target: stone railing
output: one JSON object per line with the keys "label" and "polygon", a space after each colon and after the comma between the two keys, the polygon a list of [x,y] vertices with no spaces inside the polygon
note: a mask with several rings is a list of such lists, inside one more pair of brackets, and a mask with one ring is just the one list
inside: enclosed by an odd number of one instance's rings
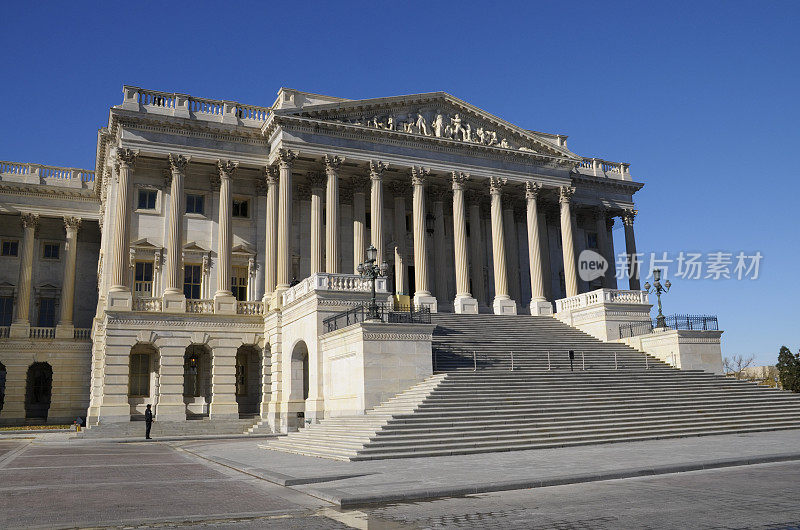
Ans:
{"label": "stone railing", "polygon": [[242,315],[264,315],[264,303],[261,301],[238,301],[236,305],[236,310],[237,314]]}
{"label": "stone railing", "polygon": [[121,109],[194,119],[259,127],[264,123],[269,115],[271,108],[240,104],[235,102],[194,97],[189,95],[148,90],[137,87],[123,86],[124,97]]}
{"label": "stone railing", "polygon": [[0,180],[30,184],[41,184],[74,188],[88,188],[95,179],[95,171],[74,168],[5,161],[0,161]]}
{"label": "stone railing", "polygon": [[[371,281],[354,274],[344,274],[316,273],[289,289],[283,293],[283,305],[289,304],[300,298],[311,291],[367,292],[371,292]],[[378,278],[376,281],[376,293],[388,293],[386,278]]]}
{"label": "stone railing", "polygon": [[74,339],[79,340],[87,340],[91,339],[91,328],[74,328]]}
{"label": "stone railing", "polygon": [[562,299],[556,300],[556,309],[557,313],[584,308],[605,303],[626,304],[649,304],[648,294],[644,291],[609,289],[598,289],[593,291]]}
{"label": "stone railing", "polygon": [[621,180],[632,180],[630,173],[630,164],[624,163],[606,161],[598,158],[583,158],[582,162],[577,165],[580,173],[602,177],[606,177]]}
{"label": "stone railing", "polygon": [[214,299],[186,299],[186,313],[205,314],[209,314],[214,313]]}
{"label": "stone railing", "polygon": [[0,327],[0,338],[8,338],[10,333],[10,326],[4,326]]}
{"label": "stone railing", "polygon": [[162,309],[162,298],[144,297],[134,297],[132,301],[132,310],[135,311],[156,312],[160,312]]}
{"label": "stone railing", "polygon": [[55,338],[55,327],[31,327],[29,337],[35,339],[48,339]]}

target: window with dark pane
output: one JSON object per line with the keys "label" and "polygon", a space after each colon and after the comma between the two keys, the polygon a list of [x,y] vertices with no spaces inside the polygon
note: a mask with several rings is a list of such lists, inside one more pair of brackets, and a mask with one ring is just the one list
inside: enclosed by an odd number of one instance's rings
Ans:
{"label": "window with dark pane", "polygon": [[19,242],[18,240],[4,240],[2,243],[2,256],[18,256],[18,252]]}
{"label": "window with dark pane", "polygon": [[184,265],[184,294],[187,299],[200,299],[201,295],[201,265]]}
{"label": "window with dark pane", "polygon": [[156,204],[157,190],[140,189],[138,193],[138,209],[150,210],[154,210],[156,208]]}
{"label": "window with dark pane", "polygon": [[248,211],[249,201],[245,200],[238,200],[234,199],[232,206],[232,217],[244,218],[248,218]]}
{"label": "window with dark pane", "polygon": [[148,297],[152,296],[153,268],[153,262],[138,261],[135,265],[135,271],[134,292],[136,296],[143,297]]}
{"label": "window with dark pane", "polygon": [[43,246],[43,259],[59,260],[59,256],[60,244],[58,243],[45,243]]}
{"label": "window with dark pane", "polygon": [[247,292],[248,276],[246,267],[232,267],[231,287],[233,294],[238,301],[247,301]]}
{"label": "window with dark pane", "polygon": [[37,325],[40,327],[55,327],[55,306],[56,298],[41,298],[39,301],[39,309]]}
{"label": "window with dark pane", "polygon": [[130,356],[129,397],[148,397],[150,393],[150,372],[149,368],[150,360],[150,355],[146,353],[132,353]]}
{"label": "window with dark pane", "polygon": [[4,296],[0,298],[0,326],[10,326],[12,321],[13,312],[13,308],[14,298],[11,296]]}
{"label": "window with dark pane", "polygon": [[204,215],[204,196],[199,194],[186,194],[186,213],[197,214]]}

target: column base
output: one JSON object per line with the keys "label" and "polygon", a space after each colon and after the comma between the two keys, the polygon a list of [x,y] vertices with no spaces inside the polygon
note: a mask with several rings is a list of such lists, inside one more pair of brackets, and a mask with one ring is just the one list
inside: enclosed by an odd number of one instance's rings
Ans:
{"label": "column base", "polygon": [[162,312],[169,313],[186,313],[186,296],[182,293],[171,293],[165,292],[162,299]]}
{"label": "column base", "polygon": [[438,308],[438,304],[437,300],[433,295],[427,294],[415,293],[413,301],[416,307],[422,307],[429,308],[431,313],[436,313]]}
{"label": "column base", "polygon": [[217,294],[214,298],[214,314],[236,314],[236,307],[237,299],[231,294]]}
{"label": "column base", "polygon": [[98,416],[98,424],[111,423],[121,423],[130,422],[130,406],[126,404],[122,405],[114,405],[100,406]]}
{"label": "column base", "polygon": [[534,301],[532,300],[530,304],[530,309],[531,315],[536,316],[553,316],[553,310],[551,302],[547,301]]}
{"label": "column base", "polygon": [[74,339],[74,325],[70,324],[57,324],[55,331],[55,339]]}
{"label": "column base", "polygon": [[515,301],[507,297],[499,298],[501,297],[495,297],[493,304],[493,310],[494,314],[503,315],[517,315],[517,306]]}
{"label": "column base", "polygon": [[22,338],[26,339],[30,337],[30,325],[29,321],[23,321],[19,322],[12,322],[9,332],[9,338]]}
{"label": "column base", "polygon": [[126,291],[109,291],[109,292],[106,298],[106,310],[111,311],[132,311],[132,296],[130,291],[124,290]]}
{"label": "column base", "polygon": [[186,421],[186,408],[185,404],[166,404],[158,403],[155,408],[155,421]]}
{"label": "column base", "polygon": [[458,314],[478,314],[479,308],[477,300],[469,296],[457,296],[454,301],[454,312]]}

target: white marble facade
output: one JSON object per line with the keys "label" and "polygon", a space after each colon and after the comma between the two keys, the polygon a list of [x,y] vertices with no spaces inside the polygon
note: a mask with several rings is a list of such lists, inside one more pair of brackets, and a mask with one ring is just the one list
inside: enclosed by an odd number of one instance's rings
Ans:
{"label": "white marble facade", "polygon": [[[0,162],[0,237],[18,242],[15,256],[0,256],[0,295],[11,298],[12,314],[0,328],[0,360],[5,370],[5,398],[0,421],[13,421],[25,416],[25,386],[31,351],[45,350],[43,339],[71,345],[91,373],[70,378],[71,400],[60,419],[88,414],[90,421],[127,421],[152,402],[163,419],[181,419],[192,413],[224,418],[246,413],[275,414],[288,399],[286,372],[280,356],[282,297],[290,286],[316,273],[352,274],[370,243],[390,269],[387,288],[398,304],[413,303],[438,311],[552,314],[554,300],[601,288],[616,288],[611,228],[617,216],[625,221],[627,252],[635,254],[633,194],[643,186],[632,179],[628,164],[578,156],[567,148],[567,136],[526,130],[442,92],[352,101],[282,88],[271,108],[124,86],[122,103],[111,108],[108,125],[99,131],[94,171]],[[588,285],[577,276],[575,256],[586,248],[594,248],[612,263],[605,276]],[[39,327],[37,299],[56,298],[55,317]],[[41,258],[44,242],[58,242],[62,252],[58,262]],[[60,373],[52,366],[52,408]]]}

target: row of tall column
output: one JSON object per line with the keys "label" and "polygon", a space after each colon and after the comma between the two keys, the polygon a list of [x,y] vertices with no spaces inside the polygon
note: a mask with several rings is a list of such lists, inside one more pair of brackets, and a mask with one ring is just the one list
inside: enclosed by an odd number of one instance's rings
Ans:
{"label": "row of tall column", "polygon": [[[32,288],[34,250],[36,245],[36,234],[40,221],[39,214],[27,213],[21,215],[20,219],[23,229],[23,236],[19,250],[20,262],[17,284],[18,294],[16,302],[16,313],[11,326],[10,335],[14,338],[28,338],[30,329],[30,307]],[[63,273],[59,319],[56,328],[56,338],[74,338],[74,326],[73,321],[77,255],[77,237],[81,222],[81,218],[66,215],[63,219],[66,232]]]}

